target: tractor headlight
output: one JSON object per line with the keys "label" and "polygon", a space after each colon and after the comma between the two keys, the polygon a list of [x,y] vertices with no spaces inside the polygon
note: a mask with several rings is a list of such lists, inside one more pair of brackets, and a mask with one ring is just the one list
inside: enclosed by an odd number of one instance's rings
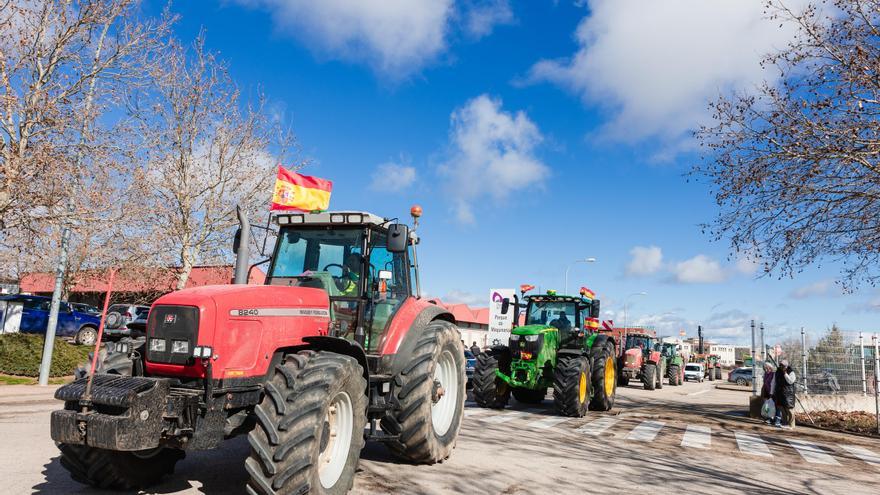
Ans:
{"label": "tractor headlight", "polygon": [[166,343],[165,339],[160,339],[154,338],[150,340],[150,350],[154,352],[165,352],[166,347]]}
{"label": "tractor headlight", "polygon": [[172,353],[189,354],[189,343],[186,341],[176,340],[172,340]]}
{"label": "tractor headlight", "polygon": [[510,340],[515,342],[519,340],[520,336],[515,334],[513,334],[510,336]]}
{"label": "tractor headlight", "polygon": [[213,352],[211,347],[207,346],[195,346],[193,353],[194,358],[201,358],[205,359],[210,358]]}
{"label": "tractor headlight", "polygon": [[529,342],[537,342],[540,336],[536,334],[537,335],[528,335],[524,336],[526,341]]}

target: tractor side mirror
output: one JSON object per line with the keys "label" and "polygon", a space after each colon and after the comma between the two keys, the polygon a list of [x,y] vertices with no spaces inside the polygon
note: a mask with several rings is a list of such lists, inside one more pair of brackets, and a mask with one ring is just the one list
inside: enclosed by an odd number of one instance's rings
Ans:
{"label": "tractor side mirror", "polygon": [[406,251],[409,235],[407,226],[403,224],[390,224],[388,231],[386,246],[387,251],[391,253],[401,253]]}
{"label": "tractor side mirror", "polygon": [[241,242],[241,236],[242,232],[240,226],[238,229],[237,227],[235,234],[234,233],[233,245],[232,249],[234,254],[237,254],[239,250]]}
{"label": "tractor side mirror", "polygon": [[590,317],[593,318],[597,318],[597,320],[600,316],[600,300],[596,299],[595,299],[591,301],[590,313]]}
{"label": "tractor side mirror", "polygon": [[388,270],[379,270],[378,275],[378,279],[381,280],[391,280],[392,278],[392,272]]}
{"label": "tractor side mirror", "polygon": [[503,298],[502,303],[501,310],[501,314],[507,314],[510,308],[510,302],[509,298]]}

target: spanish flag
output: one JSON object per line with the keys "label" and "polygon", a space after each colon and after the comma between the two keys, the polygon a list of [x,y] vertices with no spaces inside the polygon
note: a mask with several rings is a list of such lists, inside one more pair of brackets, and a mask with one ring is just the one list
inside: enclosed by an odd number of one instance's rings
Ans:
{"label": "spanish flag", "polygon": [[598,330],[598,329],[600,325],[599,320],[596,318],[587,317],[586,319],[585,317],[584,327],[593,330]]}
{"label": "spanish flag", "polygon": [[332,182],[324,179],[298,174],[279,166],[270,211],[277,210],[296,210],[306,212],[324,211],[328,210],[332,188]]}
{"label": "spanish flag", "polygon": [[580,288],[580,295],[585,298],[590,299],[595,299],[595,292],[585,287]]}

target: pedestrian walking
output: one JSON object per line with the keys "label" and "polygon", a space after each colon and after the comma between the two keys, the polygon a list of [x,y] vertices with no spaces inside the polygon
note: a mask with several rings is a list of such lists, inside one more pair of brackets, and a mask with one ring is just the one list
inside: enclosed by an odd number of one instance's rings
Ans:
{"label": "pedestrian walking", "polygon": [[472,345],[470,348],[471,351],[474,356],[477,356],[481,351],[480,347],[477,345],[476,341],[473,341]]}
{"label": "pedestrian walking", "polygon": [[789,364],[787,360],[782,360],[779,365],[775,373],[772,387],[772,394],[776,407],[775,426],[780,427],[793,428],[795,424],[793,412],[796,401],[796,394],[795,385],[797,378],[795,373]]}
{"label": "pedestrian walking", "polygon": [[761,411],[773,411],[769,415],[765,416],[765,421],[768,425],[773,424],[775,413],[775,406],[773,398],[773,384],[775,376],[775,370],[772,364],[765,361],[763,367],[764,371],[762,388],[761,391],[761,396],[765,403],[765,404]]}

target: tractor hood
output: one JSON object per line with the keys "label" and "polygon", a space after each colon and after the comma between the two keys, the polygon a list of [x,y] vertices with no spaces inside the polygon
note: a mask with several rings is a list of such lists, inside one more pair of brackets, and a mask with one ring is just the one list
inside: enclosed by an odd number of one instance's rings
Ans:
{"label": "tractor hood", "polygon": [[624,356],[624,366],[628,368],[641,368],[643,359],[643,351],[639,348],[630,348],[625,351]]}
{"label": "tractor hood", "polygon": [[537,335],[544,334],[550,332],[556,332],[559,330],[556,328],[551,326],[539,324],[532,325],[521,326],[514,328],[511,332],[512,335]]}
{"label": "tractor hood", "polygon": [[[330,321],[329,298],[325,291],[313,288],[253,285],[216,285],[180,290],[163,296],[156,300],[150,310],[147,327],[146,367],[149,374],[172,376],[205,377],[208,360],[211,360],[213,378],[240,378],[265,373],[276,348],[303,344],[302,336],[327,335]],[[210,348],[210,358],[204,359],[193,355],[196,348]]]}

